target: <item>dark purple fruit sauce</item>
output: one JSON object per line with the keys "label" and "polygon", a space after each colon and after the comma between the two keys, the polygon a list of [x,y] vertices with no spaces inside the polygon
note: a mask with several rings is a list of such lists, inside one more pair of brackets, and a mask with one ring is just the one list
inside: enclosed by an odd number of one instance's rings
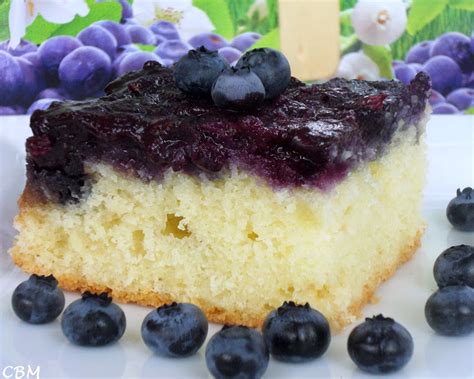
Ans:
{"label": "dark purple fruit sauce", "polygon": [[43,199],[62,203],[79,200],[88,189],[89,179],[84,169],[84,162],[104,162],[112,165],[117,169],[136,176],[145,181],[159,180],[168,168],[191,175],[206,173],[211,179],[217,177],[222,170],[235,166],[261,177],[275,188],[309,186],[325,189],[344,178],[348,171],[365,161],[373,160],[382,154],[403,120],[405,125],[416,123],[423,115],[430,92],[429,77],[420,72],[408,87],[399,82],[389,81],[368,82],[334,79],[322,84],[308,86],[294,79],[282,95],[250,111],[243,113],[222,110],[213,105],[212,99],[205,97],[190,97],[175,87],[171,70],[149,61],[143,70],[127,74],[108,85],[105,96],[99,99],[53,103],[47,111],[35,111],[31,119],[33,134],[26,142],[27,156],[28,186]]}

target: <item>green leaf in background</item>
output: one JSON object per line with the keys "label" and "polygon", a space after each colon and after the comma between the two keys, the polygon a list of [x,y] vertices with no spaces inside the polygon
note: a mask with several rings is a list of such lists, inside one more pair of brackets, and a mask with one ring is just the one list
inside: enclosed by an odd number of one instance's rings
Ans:
{"label": "green leaf in background", "polygon": [[153,45],[135,44],[133,45],[137,46],[140,50],[148,52],[153,52],[156,48],[158,46]]}
{"label": "green leaf in background", "polygon": [[407,31],[412,35],[414,35],[426,25],[432,21],[443,12],[447,5],[449,0],[413,0],[408,16]]}
{"label": "green leaf in background", "polygon": [[279,28],[276,28],[264,35],[263,35],[261,39],[256,42],[252,47],[252,49],[257,48],[268,47],[276,49],[280,49],[280,39]]}
{"label": "green leaf in background", "polygon": [[459,9],[471,11],[474,11],[474,0],[449,0],[449,6],[452,7]]}
{"label": "green leaf in background", "polygon": [[214,25],[215,27],[215,32],[225,38],[231,39],[234,35],[234,27],[232,19],[230,15],[228,7],[225,0],[193,0],[193,5],[202,10],[206,13]]}
{"label": "green leaf in background", "polygon": [[343,55],[348,52],[354,50],[352,49],[356,48],[359,42],[358,37],[354,34],[353,34],[349,36],[345,36],[341,35],[340,38],[340,47],[341,55]]}
{"label": "green leaf in background", "polygon": [[32,24],[27,28],[27,32],[24,38],[29,41],[39,44],[51,37],[61,35],[69,35],[76,36],[81,30],[99,20],[105,20],[120,21],[122,9],[118,2],[113,1],[109,1],[97,3],[93,0],[86,0],[89,7],[89,13],[83,17],[77,16],[70,22],[66,24],[56,24],[48,22],[40,15],[36,18]]}
{"label": "green leaf in background", "polygon": [[468,115],[474,115],[474,107],[471,107],[466,110],[465,111],[464,113]]}
{"label": "green leaf in background", "polygon": [[388,79],[393,79],[392,60],[392,56],[391,51],[389,47],[381,46],[375,46],[363,44],[363,49],[364,53],[376,63],[379,69],[381,76]]}
{"label": "green leaf in background", "polygon": [[0,42],[9,38],[9,26],[8,19],[10,4],[10,0],[6,0],[2,2],[1,0],[0,1]]}

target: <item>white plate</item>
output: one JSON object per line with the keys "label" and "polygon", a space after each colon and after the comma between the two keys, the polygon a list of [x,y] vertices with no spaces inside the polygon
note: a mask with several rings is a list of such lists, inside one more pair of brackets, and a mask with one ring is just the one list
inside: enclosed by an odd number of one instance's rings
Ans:
{"label": "white plate", "polygon": [[[194,356],[183,360],[165,359],[154,356],[142,343],[140,335],[141,322],[150,309],[131,305],[124,305],[128,326],[124,337],[115,345],[103,348],[82,348],[71,345],[62,335],[58,321],[42,326],[33,326],[22,322],[11,312],[10,299],[13,288],[28,277],[14,267],[6,252],[10,245],[14,232],[11,226],[13,216],[16,212],[16,199],[22,189],[24,181],[24,142],[29,133],[27,117],[2,117],[0,121],[0,211],[1,217],[0,234],[0,377],[14,377],[13,367],[20,366],[35,371],[40,366],[40,377],[110,377],[203,378],[210,377],[205,365],[203,348]],[[463,233],[454,231],[445,218],[445,206],[454,195],[457,187],[474,186],[474,118],[469,116],[439,116],[433,118],[428,127],[428,152],[430,164],[424,202],[424,213],[428,226],[422,246],[413,259],[399,270],[394,277],[380,287],[377,293],[380,303],[365,307],[364,315],[369,316],[381,313],[394,318],[408,328],[414,337],[415,347],[413,358],[403,370],[388,377],[418,378],[423,377],[474,378],[474,335],[461,338],[438,337],[425,322],[423,309],[426,300],[436,288],[432,273],[434,259],[447,247],[463,243],[474,245],[474,233]],[[334,337],[327,353],[320,359],[311,363],[300,365],[283,364],[272,360],[266,373],[266,378],[341,377],[366,377],[351,361],[346,350],[347,337],[354,325],[348,328],[341,334]],[[77,298],[77,294],[69,293],[66,297],[67,304]],[[219,328],[213,324],[210,329],[210,336]]]}

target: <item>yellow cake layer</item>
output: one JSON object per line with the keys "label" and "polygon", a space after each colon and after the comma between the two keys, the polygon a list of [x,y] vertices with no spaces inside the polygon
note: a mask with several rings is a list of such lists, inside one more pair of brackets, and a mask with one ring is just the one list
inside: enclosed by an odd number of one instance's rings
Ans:
{"label": "yellow cake layer", "polygon": [[121,174],[109,166],[100,164],[90,165],[89,170],[94,179],[90,195],[77,205],[35,204],[21,203],[21,211],[15,224],[20,233],[11,252],[15,262],[27,272],[56,275],[62,286],[68,289],[109,290],[116,299],[155,306],[171,300],[191,302],[203,307],[211,321],[259,325],[268,312],[286,300],[302,303],[308,302],[327,316],[333,328],[337,329],[353,321],[378,285],[415,251],[422,233],[421,202],[425,173],[424,142],[415,143],[415,132],[402,132],[384,156],[354,171],[331,190],[324,192],[313,189],[274,190],[262,180],[237,169],[226,172],[219,180],[208,180],[170,171],[161,182],[145,182]]}

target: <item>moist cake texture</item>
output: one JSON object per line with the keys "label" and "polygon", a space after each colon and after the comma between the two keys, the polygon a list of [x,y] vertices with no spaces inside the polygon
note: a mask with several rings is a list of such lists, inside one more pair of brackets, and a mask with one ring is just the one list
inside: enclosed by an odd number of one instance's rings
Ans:
{"label": "moist cake texture", "polygon": [[421,202],[425,165],[423,134],[427,117],[428,78],[420,73],[408,87],[398,82],[365,82],[336,79],[321,85],[306,86],[294,79],[283,95],[246,114],[217,110],[208,99],[190,98],[175,89],[169,70],[149,62],[142,71],[129,74],[108,85],[106,97],[96,100],[55,104],[48,110],[34,112],[31,122],[34,136],[27,141],[27,185],[19,203],[21,209],[15,224],[20,233],[11,252],[14,262],[26,271],[55,276],[63,288],[74,290],[108,291],[117,300],[156,306],[169,301],[188,301],[202,307],[211,321],[258,326],[268,312],[285,301],[308,302],[327,316],[333,328],[339,328],[354,320],[377,286],[414,254],[422,234]]}

